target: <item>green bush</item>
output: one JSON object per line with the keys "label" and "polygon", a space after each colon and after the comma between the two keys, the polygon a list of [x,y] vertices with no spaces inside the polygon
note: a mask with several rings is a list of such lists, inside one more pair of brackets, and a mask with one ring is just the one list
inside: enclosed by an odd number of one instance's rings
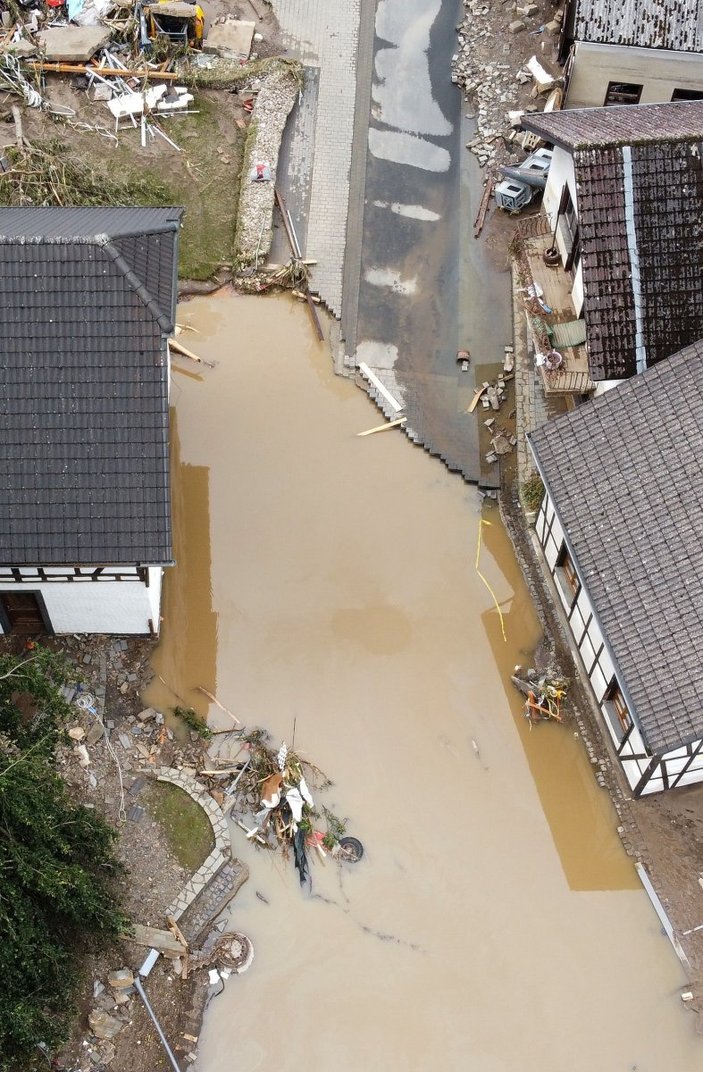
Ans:
{"label": "green bush", "polygon": [[40,1043],[52,1051],[66,1038],[74,1010],[73,1002],[81,958],[87,950],[114,940],[128,926],[113,889],[113,880],[120,867],[114,855],[115,832],[94,812],[74,803],[54,765],[54,754],[71,709],[58,690],[71,673],[65,662],[42,647],[20,656],[0,656],[0,976],[0,1071],[11,1072],[32,1067],[37,1058],[47,1064],[37,1049]]}
{"label": "green bush", "polygon": [[522,485],[520,491],[522,501],[526,509],[530,511],[537,511],[541,504],[545,491],[544,485],[540,477],[537,473],[533,473]]}

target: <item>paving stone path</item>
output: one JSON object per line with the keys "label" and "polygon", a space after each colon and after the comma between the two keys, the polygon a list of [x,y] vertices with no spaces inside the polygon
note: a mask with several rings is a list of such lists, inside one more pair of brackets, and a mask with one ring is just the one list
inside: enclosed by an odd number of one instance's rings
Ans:
{"label": "paving stone path", "polygon": [[310,115],[298,120],[299,136],[293,139],[288,159],[289,172],[297,181],[309,184],[309,205],[305,253],[319,262],[312,270],[312,286],[335,316],[341,316],[342,288],[356,94],[356,58],[359,32],[360,0],[271,0],[287,49],[308,67],[319,69],[314,125]]}
{"label": "paving stone path", "polygon": [[191,947],[198,944],[198,940],[228,905],[249,876],[249,869],[237,859],[232,859],[225,863],[217,874],[200,893],[185,911],[179,922],[179,927]]}

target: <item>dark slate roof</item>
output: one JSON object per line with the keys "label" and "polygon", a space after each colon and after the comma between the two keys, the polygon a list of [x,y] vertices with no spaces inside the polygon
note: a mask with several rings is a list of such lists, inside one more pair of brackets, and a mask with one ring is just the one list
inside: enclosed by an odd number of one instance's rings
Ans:
{"label": "dark slate roof", "polygon": [[589,594],[646,743],[657,754],[703,736],[703,701],[700,694],[703,660],[703,342],[697,342],[655,368],[645,371],[528,436],[564,529],[578,572]]}
{"label": "dark slate roof", "polygon": [[621,0],[575,0],[574,36],[575,40],[632,46],[657,48],[691,52],[703,52],[703,8],[698,0],[630,0],[626,3]]}
{"label": "dark slate roof", "polygon": [[589,365],[592,379],[621,379],[636,373],[638,353],[647,368],[703,336],[703,244],[700,233],[703,210],[703,102],[679,104],[574,110],[527,118],[524,125],[572,151],[576,179]]}
{"label": "dark slate roof", "polygon": [[172,560],[169,477],[167,338],[175,324],[178,230],[182,209],[64,209],[1,209],[0,214],[0,276],[3,298],[0,315],[0,564],[14,565],[166,563]]}
{"label": "dark slate roof", "polygon": [[548,112],[524,113],[521,122],[524,127],[547,141],[569,150],[650,143],[693,141],[703,141],[703,101],[675,102],[674,103],[583,108]]}

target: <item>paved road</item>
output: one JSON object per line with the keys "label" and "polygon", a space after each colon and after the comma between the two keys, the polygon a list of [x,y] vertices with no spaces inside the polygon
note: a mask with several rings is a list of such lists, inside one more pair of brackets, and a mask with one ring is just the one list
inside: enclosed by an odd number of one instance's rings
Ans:
{"label": "paved road", "polygon": [[312,284],[334,316],[340,317],[342,305],[342,288],[357,82],[357,56],[362,0],[272,0],[272,7],[279,21],[286,46],[306,66],[306,88],[289,124],[279,165],[279,171],[296,228],[307,254],[318,262],[312,273]]}
{"label": "paved road", "polygon": [[[492,487],[498,471],[481,472],[476,417],[466,414],[476,381],[489,377],[479,365],[502,360],[502,346],[512,336],[507,273],[494,271],[481,244],[473,241],[472,224],[481,190],[478,168],[463,146],[471,134],[460,92],[450,83],[449,70],[462,8],[459,0],[355,0],[341,5],[330,0],[272,0],[290,48],[308,67],[307,88],[292,118],[279,169],[306,253],[319,261],[311,282],[333,313],[340,318],[348,369],[364,360],[405,408],[408,434],[469,480]],[[457,350],[469,348],[473,367],[462,373],[456,361]]]}
{"label": "paved road", "polygon": [[493,484],[491,473],[481,473],[478,451],[477,419],[465,413],[474,391],[475,368],[462,373],[456,359],[457,349],[470,349],[474,363],[498,362],[511,333],[506,275],[493,270],[481,245],[472,239],[472,225],[481,188],[477,170],[462,145],[469,135],[459,91],[448,80],[461,5],[440,0],[379,0],[376,14],[373,83],[368,134],[358,307],[344,306],[343,320],[348,352],[369,364],[406,409],[409,434],[470,481]]}

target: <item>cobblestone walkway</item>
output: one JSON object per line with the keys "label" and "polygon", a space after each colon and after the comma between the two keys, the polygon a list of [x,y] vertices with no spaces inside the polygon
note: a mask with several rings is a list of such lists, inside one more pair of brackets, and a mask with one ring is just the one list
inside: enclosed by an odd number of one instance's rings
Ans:
{"label": "cobblestone walkway", "polygon": [[200,893],[185,911],[179,922],[179,927],[190,945],[197,944],[199,938],[210,924],[216,919],[233,898],[249,876],[249,869],[237,859],[232,859],[223,865],[219,872]]}
{"label": "cobblestone walkway", "polygon": [[288,156],[289,182],[309,186],[309,193],[298,191],[298,199],[308,202],[308,222],[304,245],[305,255],[318,261],[312,272],[312,286],[335,316],[341,316],[343,275],[356,92],[356,57],[359,30],[360,0],[272,0],[272,8],[279,21],[286,47],[309,68],[319,68],[315,115],[296,119],[295,133]]}

